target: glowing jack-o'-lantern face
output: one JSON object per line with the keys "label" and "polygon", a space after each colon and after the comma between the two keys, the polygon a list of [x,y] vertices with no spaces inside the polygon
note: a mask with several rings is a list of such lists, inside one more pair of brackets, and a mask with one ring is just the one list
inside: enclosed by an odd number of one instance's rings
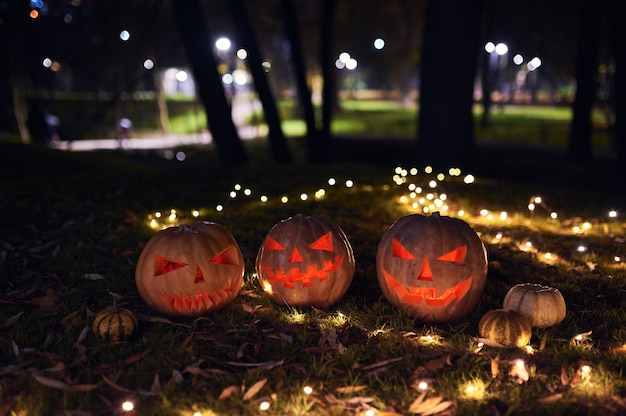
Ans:
{"label": "glowing jack-o'-lantern face", "polygon": [[292,306],[313,306],[323,308],[334,304],[345,294],[352,280],[355,269],[355,262],[351,246],[346,236],[339,226],[327,217],[297,215],[277,223],[268,233],[259,250],[256,261],[256,271],[263,288],[270,298],[278,304]]}
{"label": "glowing jack-o'-lantern face", "polygon": [[135,280],[140,296],[150,306],[166,314],[177,316],[199,316],[220,309],[232,301],[237,295],[241,287],[244,270],[243,256],[232,234],[224,227],[218,224],[209,222],[201,222],[193,225],[182,225],[162,230],[157,233],[148,241],[139,258],[135,273]]}
{"label": "glowing jack-o'-lantern face", "polygon": [[430,216],[415,214],[404,217],[395,222],[385,234],[378,246],[376,263],[378,280],[384,295],[390,303],[422,321],[429,323],[441,323],[454,321],[462,318],[470,312],[479,301],[486,282],[487,266],[486,250],[481,240],[471,227],[462,220],[440,216],[436,213]]}

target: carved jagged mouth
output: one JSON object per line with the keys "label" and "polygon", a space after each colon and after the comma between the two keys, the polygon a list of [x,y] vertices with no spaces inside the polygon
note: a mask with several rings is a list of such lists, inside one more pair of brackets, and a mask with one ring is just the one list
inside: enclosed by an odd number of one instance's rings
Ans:
{"label": "carved jagged mouth", "polygon": [[237,285],[239,281],[235,280],[226,287],[212,292],[204,291],[205,292],[198,291],[194,294],[183,294],[182,292],[178,294],[172,294],[166,293],[161,296],[165,304],[170,306],[172,311],[182,314],[188,314],[208,311],[220,306],[228,299],[237,293],[238,289]]}
{"label": "carved jagged mouth", "polygon": [[425,302],[425,305],[442,307],[446,306],[453,301],[462,299],[468,292],[473,279],[472,276],[458,284],[445,290],[442,294],[438,295],[438,289],[434,288],[421,288],[409,286],[408,288],[403,286],[399,281],[395,279],[387,272],[383,270],[385,280],[388,288],[403,302],[414,305],[419,305]]}
{"label": "carved jagged mouth", "polygon": [[344,256],[341,255],[336,257],[334,261],[328,260],[320,268],[316,265],[311,265],[302,273],[298,267],[291,268],[287,274],[284,270],[273,270],[269,267],[265,267],[263,270],[267,275],[267,280],[273,285],[279,283],[288,289],[294,289],[296,283],[300,282],[303,287],[310,287],[315,279],[322,281],[328,279],[330,273],[336,271],[342,263]]}

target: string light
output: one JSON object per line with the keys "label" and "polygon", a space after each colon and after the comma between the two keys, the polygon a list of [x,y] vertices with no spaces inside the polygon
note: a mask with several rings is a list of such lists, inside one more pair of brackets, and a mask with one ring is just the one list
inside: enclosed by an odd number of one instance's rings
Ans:
{"label": "string light", "polygon": [[131,401],[124,401],[121,406],[122,410],[126,412],[130,412],[134,410],[134,403]]}

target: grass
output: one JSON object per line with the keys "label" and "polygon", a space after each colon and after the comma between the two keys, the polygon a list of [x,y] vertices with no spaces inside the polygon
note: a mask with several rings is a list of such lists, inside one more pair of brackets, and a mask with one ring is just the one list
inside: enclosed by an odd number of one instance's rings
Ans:
{"label": "grass", "polygon": [[[468,185],[459,177],[446,176],[433,193],[447,195],[450,216],[465,210],[464,220],[474,227],[487,247],[489,260],[488,282],[478,306],[458,323],[426,325],[392,307],[381,295],[376,276],[376,247],[387,228],[400,216],[419,211],[408,187],[412,182],[426,188],[433,176],[420,167],[416,176],[407,171],[401,185],[395,184],[393,157],[403,153],[392,147],[377,163],[361,160],[317,166],[280,166],[261,159],[243,167],[218,165],[211,149],[186,148],[187,160],[183,163],[161,159],[157,152],[68,153],[3,143],[1,151],[0,288],[0,413],[23,415],[78,414],[123,414],[122,403],[132,401],[136,414],[167,415],[277,414],[288,415],[412,414],[420,397],[441,399],[442,414],[476,415],[489,414],[619,415],[626,410],[623,370],[626,364],[624,218],[608,218],[609,210],[626,211],[626,200],[618,166],[604,160],[572,166],[553,153],[480,148],[475,184]],[[247,262],[244,283],[237,299],[221,311],[197,319],[168,317],[151,309],[137,296],[133,270],[142,247],[160,226],[206,219],[224,224],[235,236]],[[342,300],[327,310],[282,307],[269,301],[253,276],[255,256],[263,237],[275,223],[298,212],[328,215],[345,230],[354,248],[358,266],[352,285]],[[478,345],[477,322],[486,311],[500,307],[508,288],[525,281],[557,286],[565,298],[569,310],[564,322],[552,328],[533,331],[530,351]],[[137,331],[129,340],[113,344],[99,340],[89,329],[95,313],[111,304],[113,296],[141,319]],[[341,139],[336,143],[342,158],[375,140]],[[263,140],[245,142],[253,156],[267,152]],[[511,374],[518,359],[524,360],[528,381]],[[528,201],[537,194],[544,198],[533,213],[527,209]],[[313,196],[322,187],[326,192],[323,198]],[[294,149],[301,145],[297,139],[289,139]],[[175,209],[176,219],[164,219]],[[234,198],[228,194],[242,186]],[[328,185],[331,176],[338,184]]]}

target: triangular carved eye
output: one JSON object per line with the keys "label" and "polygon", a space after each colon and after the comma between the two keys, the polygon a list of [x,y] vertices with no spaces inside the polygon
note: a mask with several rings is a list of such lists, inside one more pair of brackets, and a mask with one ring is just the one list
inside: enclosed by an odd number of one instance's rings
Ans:
{"label": "triangular carved eye", "polygon": [[437,258],[437,260],[458,263],[464,263],[467,251],[467,244],[457,248]]}
{"label": "triangular carved eye", "polygon": [[396,238],[392,239],[392,256],[398,258],[410,260],[415,260],[415,258]]}
{"label": "triangular carved eye", "polygon": [[265,241],[264,246],[266,250],[277,250],[281,251],[286,250],[286,248],[273,238],[269,236],[268,236]]}
{"label": "triangular carved eye", "polygon": [[324,235],[314,242],[308,245],[307,248],[315,250],[322,250],[326,251],[333,252],[332,232],[329,232]]}
{"label": "triangular carved eye", "polygon": [[237,250],[235,246],[231,245],[215,256],[209,262],[215,264],[238,265],[239,263],[239,258]]}
{"label": "triangular carved eye", "polygon": [[187,263],[173,261],[165,258],[157,254],[155,256],[154,275],[157,276],[168,273],[181,268],[187,266]]}

